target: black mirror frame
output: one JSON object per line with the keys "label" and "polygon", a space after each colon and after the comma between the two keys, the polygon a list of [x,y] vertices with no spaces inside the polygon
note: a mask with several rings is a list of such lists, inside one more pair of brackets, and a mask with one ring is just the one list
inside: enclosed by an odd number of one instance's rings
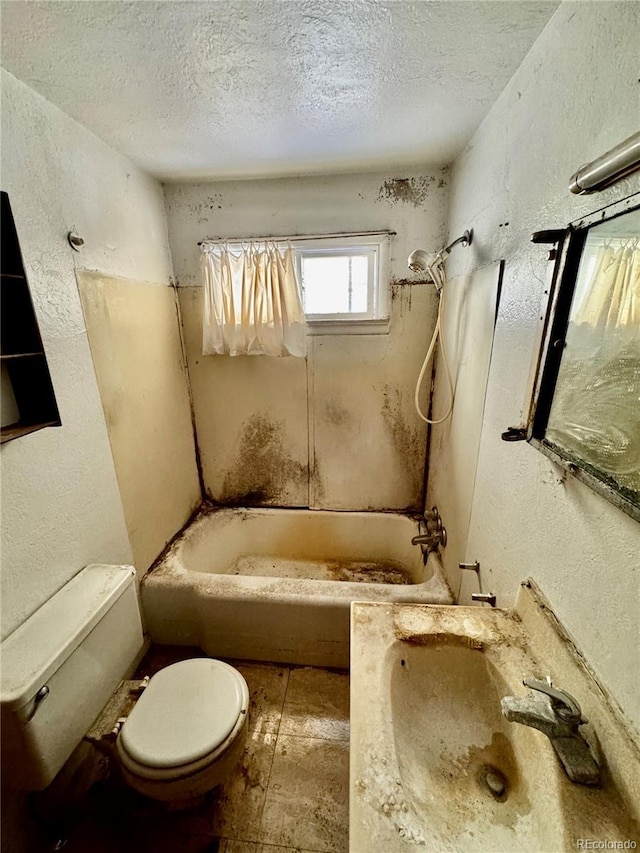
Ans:
{"label": "black mirror frame", "polygon": [[[546,312],[540,336],[541,340],[527,425],[527,441],[542,453],[634,519],[640,522],[640,507],[617,487],[614,479],[601,474],[583,460],[548,441],[545,436],[557,381],[581,256],[590,227],[622,215],[640,207],[640,194],[635,194],[570,224],[565,231],[536,232],[533,242],[553,242],[556,246],[551,256],[555,263],[550,285]],[[549,234],[549,240],[538,239],[540,234]]]}

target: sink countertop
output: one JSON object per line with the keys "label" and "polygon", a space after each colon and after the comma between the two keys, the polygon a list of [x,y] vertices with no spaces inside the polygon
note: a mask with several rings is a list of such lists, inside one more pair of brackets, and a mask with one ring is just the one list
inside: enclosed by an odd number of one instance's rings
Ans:
{"label": "sink countertop", "polygon": [[[355,602],[351,612],[350,849],[355,853],[400,853],[416,847],[434,851],[549,852],[575,850],[578,838],[640,843],[637,808],[640,803],[640,751],[602,689],[580,665],[578,654],[561,634],[536,590],[524,584],[514,611],[474,607]],[[580,728],[590,741],[595,730],[609,769],[604,772],[601,790],[572,784],[565,776],[549,740],[539,731],[503,720],[498,700],[505,695],[525,696],[522,677],[544,678],[550,672],[556,684],[576,696],[593,727]],[[487,769],[506,779],[508,791],[501,801],[484,784]]]}

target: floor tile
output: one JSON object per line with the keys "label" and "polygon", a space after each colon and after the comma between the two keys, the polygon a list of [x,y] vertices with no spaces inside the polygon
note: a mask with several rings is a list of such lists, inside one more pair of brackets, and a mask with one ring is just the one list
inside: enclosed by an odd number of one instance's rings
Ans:
{"label": "floor tile", "polygon": [[246,680],[249,688],[250,696],[249,723],[249,731],[267,732],[278,733],[289,675],[289,668],[276,665],[246,664],[235,660],[233,664]]}
{"label": "floor tile", "polygon": [[262,841],[267,844],[330,853],[346,853],[348,849],[348,782],[349,760],[348,742],[290,736],[279,734],[262,820]]}
{"label": "floor tile", "polygon": [[219,852],[221,853],[260,853],[261,844],[254,842],[248,842],[229,839],[226,842],[226,847]]}
{"label": "floor tile", "polygon": [[258,853],[315,853],[315,851],[308,851],[300,848],[286,847],[267,845],[265,844],[260,847]]}
{"label": "floor tile", "polygon": [[220,791],[214,804],[213,815],[210,831],[216,836],[245,841],[260,841],[259,831],[276,742],[276,734],[270,733],[250,732],[241,764]]}
{"label": "floor tile", "polygon": [[349,674],[334,671],[305,667],[292,669],[289,678],[280,728],[280,734],[335,740],[349,740]]}

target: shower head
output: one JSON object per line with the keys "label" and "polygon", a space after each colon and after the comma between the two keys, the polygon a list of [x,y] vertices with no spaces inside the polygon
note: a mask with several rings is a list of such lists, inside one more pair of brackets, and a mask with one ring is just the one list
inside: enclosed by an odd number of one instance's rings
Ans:
{"label": "shower head", "polygon": [[454,246],[460,243],[464,246],[471,245],[473,234],[473,230],[466,230],[463,235],[435,254],[431,254],[421,249],[414,250],[408,257],[408,266],[411,271],[416,272],[428,272],[437,259],[444,260],[450,253]]}
{"label": "shower head", "polygon": [[417,249],[410,254],[408,258],[408,266],[411,271],[416,272],[427,272],[437,256],[426,252],[425,250]]}

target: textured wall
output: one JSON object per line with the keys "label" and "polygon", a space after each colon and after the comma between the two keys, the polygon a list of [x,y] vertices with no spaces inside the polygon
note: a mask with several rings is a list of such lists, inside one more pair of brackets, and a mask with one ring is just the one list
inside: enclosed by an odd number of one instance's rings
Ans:
{"label": "textured wall", "polygon": [[[420,508],[426,432],[413,410],[413,388],[435,319],[436,300],[432,287],[408,283],[417,279],[406,269],[406,257],[413,247],[441,247],[446,213],[446,172],[438,171],[235,182],[194,185],[170,185],[165,188],[172,253],[180,293],[199,444],[207,492],[218,501],[347,509]],[[208,236],[241,237],[387,229],[398,232],[391,249],[391,332],[385,335],[309,336],[308,360],[201,355],[201,292],[198,269],[198,240]]]}
{"label": "textured wall", "polygon": [[[2,70],[2,183],[10,198],[30,288],[43,339],[62,420],[62,427],[45,429],[1,446],[2,470],[2,635],[9,633],[89,562],[131,563],[132,554],[76,283],[75,268],[94,267],[109,273],[167,283],[171,272],[161,187],[56,108]],[[3,788],[3,850],[9,846],[26,817],[24,796],[8,796]],[[65,234],[73,228],[85,238],[85,250],[77,255],[68,245]]]}
{"label": "textured wall", "polygon": [[637,130],[638,108],[637,35],[640,24],[640,6],[635,3],[563,3],[453,169],[450,235],[472,225],[476,231],[472,248],[450,256],[450,276],[505,258],[505,278],[491,366],[467,553],[467,558],[481,561],[484,585],[495,590],[500,606],[511,606],[520,579],[533,576],[604,682],[629,716],[640,728],[640,682],[636,676],[639,659],[638,616],[640,601],[640,525],[571,477],[564,478],[553,464],[527,443],[502,443],[499,433],[526,418],[526,389],[547,269],[547,248],[529,243],[534,230],[557,227],[640,189],[638,174],[592,197],[574,197],[568,191],[568,178],[581,164],[595,158]]}
{"label": "textured wall", "polygon": [[[92,562],[131,562],[131,552],[75,278],[75,267],[94,267],[113,274],[166,282],[171,274],[161,187],[8,73],[2,72],[3,111],[2,186],[9,193],[27,273],[61,415],[62,427],[46,429],[2,446],[3,533],[2,602],[3,632],[8,634],[85,565]],[[85,250],[77,255],[67,244],[66,233],[75,228],[85,239]]]}
{"label": "textured wall", "polygon": [[173,288],[79,270],[77,277],[91,350],[107,424],[135,564],[139,572],[145,571],[172,537],[186,522],[201,500],[195,454],[189,395],[182,348],[175,292]]}

